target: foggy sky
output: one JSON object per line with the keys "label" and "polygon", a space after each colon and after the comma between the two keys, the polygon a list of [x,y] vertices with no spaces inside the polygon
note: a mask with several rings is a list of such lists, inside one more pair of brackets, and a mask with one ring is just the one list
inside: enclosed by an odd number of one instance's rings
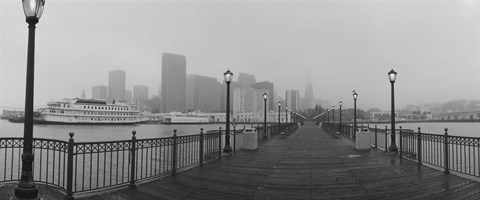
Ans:
{"label": "foggy sky", "polygon": [[[109,71],[119,69],[125,70],[127,74],[127,89],[132,91],[134,85],[142,84],[148,86],[150,95],[157,94],[161,81],[161,54],[167,52],[185,55],[187,60],[187,73],[216,77],[221,81],[224,72],[229,68],[237,78],[240,72],[255,74],[257,81],[272,81],[278,95],[284,96],[286,89],[298,89],[303,98],[307,78],[312,78],[315,98],[335,103],[342,100],[345,108],[353,107],[352,90],[356,90],[359,95],[357,103],[359,108],[366,109],[374,107],[388,110],[390,105],[390,85],[387,75],[391,68],[398,72],[395,90],[397,109],[409,104],[440,102],[458,99],[480,99],[479,85],[480,73],[480,5],[476,1],[404,0],[395,1],[389,0],[360,1],[356,0],[324,1],[170,1],[71,1],[47,0],[44,11],[36,30],[35,89],[35,106],[45,106],[48,100],[79,97],[84,88],[87,97],[91,97],[91,87],[100,84],[107,85]],[[24,106],[28,30],[21,2],[17,0],[1,0],[0,5],[0,106]]]}

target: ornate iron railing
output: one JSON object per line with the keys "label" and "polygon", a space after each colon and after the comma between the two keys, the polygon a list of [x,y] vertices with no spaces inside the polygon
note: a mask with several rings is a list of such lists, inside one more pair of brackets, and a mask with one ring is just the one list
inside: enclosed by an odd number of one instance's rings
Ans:
{"label": "ornate iron railing", "polygon": [[[474,137],[453,136],[448,134],[448,129],[446,129],[443,135],[427,133],[422,133],[420,127],[415,131],[403,129],[400,125],[396,136],[396,143],[399,148],[399,157],[414,160],[420,165],[424,164],[432,167],[441,169],[446,173],[454,172],[476,177],[480,177],[480,138]],[[371,135],[370,139],[372,147],[388,151],[391,141],[391,131],[386,128],[378,128],[376,124],[375,127],[370,129]],[[331,124],[323,123],[322,127],[326,130],[334,132],[341,129],[343,135],[349,138],[354,138],[351,125],[344,124],[339,128]]]}
{"label": "ornate iron railing", "polygon": [[[136,131],[132,132],[132,140],[94,142],[74,142],[74,132],[69,133],[70,137],[69,141],[34,138],[33,143],[35,158],[33,165],[34,181],[44,183],[64,190],[69,198],[73,198],[74,194],[128,185],[134,187],[138,182],[159,177],[175,174],[179,171],[202,165],[206,162],[221,158],[222,148],[225,142],[222,129],[205,132],[201,129],[200,134],[194,135],[177,136],[175,129],[173,137],[145,139],[136,139]],[[0,160],[4,160],[0,167],[0,182],[19,181],[21,172],[21,157],[23,146],[23,138],[0,138]],[[237,139],[237,135],[241,134],[243,130],[238,130],[234,128],[231,132],[230,142],[234,151],[243,144],[243,140]],[[267,133],[271,136],[277,135],[281,131],[288,129],[287,125],[278,126],[271,125],[267,127]]]}

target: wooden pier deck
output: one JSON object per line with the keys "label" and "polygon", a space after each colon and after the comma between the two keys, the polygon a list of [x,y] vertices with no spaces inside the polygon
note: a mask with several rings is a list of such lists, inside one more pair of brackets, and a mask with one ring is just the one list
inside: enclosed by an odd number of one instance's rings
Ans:
{"label": "wooden pier deck", "polygon": [[418,165],[414,162],[405,159],[401,160],[397,155],[389,155],[381,151],[357,151],[352,147],[352,143],[344,139],[334,137],[313,124],[307,123],[298,130],[285,138],[277,137],[265,142],[256,151],[241,151],[234,155],[224,157],[220,160],[216,160],[199,167],[162,179],[140,184],[134,189],[126,188],[76,197],[76,199],[97,200],[168,199],[344,199],[480,199],[480,182],[463,178],[453,175],[446,175],[441,171]]}

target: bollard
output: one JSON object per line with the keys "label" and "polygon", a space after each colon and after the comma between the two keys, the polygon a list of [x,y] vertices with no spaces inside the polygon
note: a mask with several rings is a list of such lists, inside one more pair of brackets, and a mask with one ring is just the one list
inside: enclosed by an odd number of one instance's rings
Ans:
{"label": "bollard", "polygon": [[444,154],[445,158],[444,159],[445,161],[444,174],[449,174],[449,157],[448,153],[449,155],[448,146],[448,128],[443,129],[445,130],[444,139]]}
{"label": "bollard", "polygon": [[385,126],[385,152],[389,151],[388,150],[388,147],[387,140],[388,142],[387,137],[388,139],[387,133],[387,129],[388,131],[387,126]]}
{"label": "bollard", "polygon": [[200,134],[200,138],[199,143],[200,141],[199,148],[199,158],[200,166],[204,165],[203,164],[204,156],[204,139],[203,128],[199,129],[201,130]]}
{"label": "bollard", "polygon": [[172,158],[172,175],[176,175],[177,159],[177,131],[178,130],[174,129],[173,139],[173,143]]}
{"label": "bollard", "polygon": [[130,169],[131,167],[130,172],[131,172],[130,179],[129,187],[131,188],[135,188],[136,187],[135,178],[135,171],[136,165],[135,167],[136,159],[136,131],[132,131],[131,149],[130,154],[131,152],[131,156],[130,165],[131,163]]}
{"label": "bollard", "polygon": [[421,132],[421,128],[419,127],[418,126],[417,142],[417,163],[418,165],[422,165],[422,153]]}
{"label": "bollard", "polygon": [[401,160],[403,156],[403,149],[402,138],[403,140],[402,135],[402,126],[399,126],[399,131],[400,129],[399,134],[399,156]]}
{"label": "bollard", "polygon": [[74,199],[73,196],[73,162],[74,146],[74,142],[73,135],[74,137],[74,132],[70,132],[69,135],[70,137],[68,145],[68,159],[67,164],[68,162],[67,171],[67,199]]}
{"label": "bollard", "polygon": [[377,125],[375,125],[375,138],[374,136],[375,140],[375,148],[378,149],[377,135]]}

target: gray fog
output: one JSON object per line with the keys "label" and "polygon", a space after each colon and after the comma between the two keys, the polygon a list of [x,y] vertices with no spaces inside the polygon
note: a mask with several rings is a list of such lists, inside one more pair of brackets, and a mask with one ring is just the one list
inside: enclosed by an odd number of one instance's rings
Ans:
{"label": "gray fog", "polygon": [[[254,74],[258,81],[272,81],[278,96],[285,96],[285,89],[298,89],[303,98],[307,79],[312,79],[315,98],[335,102],[342,100],[345,107],[353,107],[352,90],[356,90],[359,95],[357,104],[360,109],[373,108],[388,109],[390,105],[390,85],[387,74],[392,68],[398,73],[395,89],[397,109],[414,103],[444,102],[457,99],[480,99],[479,85],[480,71],[480,3],[474,0],[375,0],[275,1],[271,0],[233,1],[158,1],[82,0],[74,1],[46,0],[45,9],[36,30],[35,87],[35,106],[43,106],[50,100],[79,97],[83,89],[90,98],[92,85],[107,84],[109,71],[119,69],[125,70],[127,74],[127,89],[132,91],[134,85],[142,84],[149,87],[150,95],[157,95],[161,81],[161,53],[168,52],[185,55],[187,60],[187,73],[216,77],[219,81],[223,79],[223,72],[230,68],[236,78],[240,72]],[[24,105],[28,26],[19,0],[0,0],[0,106],[20,107]]]}

